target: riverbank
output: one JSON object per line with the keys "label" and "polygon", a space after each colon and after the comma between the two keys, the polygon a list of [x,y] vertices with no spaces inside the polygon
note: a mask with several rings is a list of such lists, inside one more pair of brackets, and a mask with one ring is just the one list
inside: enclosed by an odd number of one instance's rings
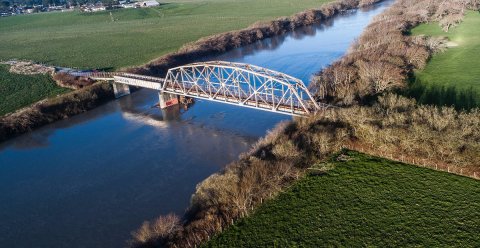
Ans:
{"label": "riverbank", "polygon": [[[355,8],[367,6],[379,1],[360,0],[360,1],[339,0],[331,3],[325,4],[320,9],[313,9],[301,12],[287,18],[281,18],[266,22],[254,24],[247,28],[241,30],[228,32],[203,38],[193,43],[184,46],[177,52],[166,55],[153,61],[142,67],[125,69],[129,72],[148,75],[163,76],[169,68],[193,62],[206,56],[211,56],[217,54],[264,39],[290,31],[300,27],[309,25],[326,20],[339,13]],[[0,117],[0,123],[5,129],[4,134],[0,136],[0,142],[51,122],[64,118],[80,111],[73,112],[68,109],[56,108],[57,113],[50,113],[47,122],[46,118],[37,118],[36,106],[28,107],[28,111],[21,110],[6,117]],[[81,94],[101,95],[111,95],[112,93],[108,91],[98,92],[102,90],[96,87],[94,92],[90,92],[91,87],[82,88]],[[80,105],[87,105],[92,107],[102,101],[93,98],[91,102],[86,98],[82,98]],[[50,99],[45,101],[61,102],[67,103],[71,98],[67,96],[60,96],[55,99]],[[11,124],[13,123],[23,123],[21,124]],[[78,102],[78,99],[73,100]]]}
{"label": "riverbank", "polygon": [[480,230],[480,205],[476,200],[480,198],[479,181],[442,172],[435,171],[366,155],[352,151],[345,150],[320,164],[315,165],[307,174],[273,199],[265,202],[247,217],[243,218],[207,243],[202,247],[317,247],[340,246],[352,247],[367,246],[416,246],[435,247],[444,246],[457,247],[476,246],[480,245],[480,238],[477,234]]}
{"label": "riverbank", "polygon": [[[436,43],[423,39],[410,39],[407,35],[409,29],[423,22],[428,22],[435,12],[448,19],[451,15],[439,2],[432,6],[430,1],[397,0],[391,8],[375,18],[347,55],[320,73],[313,81],[312,87],[317,93],[318,98],[346,106],[318,115],[283,123],[263,139],[249,152],[241,156],[240,160],[227,166],[225,170],[210,177],[199,185],[192,199],[192,204],[183,218],[161,218],[143,225],[134,235],[138,247],[162,246],[173,247],[193,247],[204,242],[222,231],[237,220],[249,214],[265,200],[272,198],[304,174],[307,167],[320,162],[344,146],[360,147],[383,154],[398,154],[419,164],[448,165],[464,175],[475,177],[480,171],[477,155],[480,150],[480,111],[460,112],[448,107],[418,106],[414,100],[393,94],[380,95],[385,92],[405,87],[408,77],[414,68],[423,68],[430,55],[437,51]],[[424,13],[425,5],[429,5],[434,10]],[[455,5],[447,9],[462,7]],[[369,104],[362,107],[358,103]]]}
{"label": "riverbank", "polygon": [[[276,124],[292,117],[208,101],[197,101],[193,107],[185,112],[163,111],[153,107],[158,101],[157,91],[141,90],[132,94],[107,103],[87,112],[46,126],[1,144],[0,155],[1,199],[3,208],[1,212],[6,213],[1,230],[0,246],[29,246],[32,239],[21,239],[25,235],[33,238],[39,246],[52,247],[63,247],[67,244],[76,247],[123,247],[131,232],[136,229],[146,220],[170,213],[183,214],[188,206],[196,185],[211,175],[223,169],[226,164],[235,160]],[[282,72],[307,82],[316,71],[342,56],[373,18],[391,5],[392,1],[385,1],[370,8],[351,11],[336,16],[329,21],[309,26],[219,55],[204,59],[230,61],[252,64]],[[28,217],[33,211],[36,215],[34,219]],[[45,223],[51,228],[44,228]],[[58,234],[52,238],[51,233]]]}
{"label": "riverbank", "polygon": [[0,142],[4,141],[50,123],[67,118],[92,109],[102,104],[115,98],[113,92],[112,85],[105,83],[96,83],[96,84],[71,92],[52,98],[45,99],[25,108],[19,110],[11,114],[5,115],[0,117]]}
{"label": "riverbank", "polygon": [[[413,3],[405,0],[401,0],[392,8],[376,18],[372,24],[368,27],[352,48],[351,52],[335,63],[321,72],[312,82],[318,98],[346,106],[357,104],[367,104],[369,100],[386,91],[403,90],[409,87],[408,83],[415,71],[420,71],[424,69],[430,59],[436,54],[445,49],[447,45],[441,37],[410,36],[411,29],[423,23],[436,23],[442,27],[452,27],[462,22],[466,9],[477,10],[478,6],[473,2],[451,1],[438,2],[433,4],[427,1],[420,1]],[[408,7],[404,5],[411,5],[416,7]],[[456,72],[463,75],[463,72]],[[472,72],[473,76],[477,72]]]}
{"label": "riverbank", "polygon": [[138,247],[156,247],[160,246],[175,247],[192,247],[208,240],[228,227],[237,220],[247,216],[265,201],[275,196],[304,175],[306,169],[312,165],[321,163],[327,158],[345,146],[364,147],[371,151],[400,155],[407,159],[428,164],[447,164],[458,173],[461,169],[463,174],[478,178],[480,174],[480,165],[478,159],[480,132],[480,111],[468,113],[458,113],[452,108],[438,108],[430,106],[417,106],[414,100],[390,94],[380,98],[373,106],[356,106],[329,110],[323,114],[283,123],[256,144],[252,150],[241,156],[240,160],[228,165],[223,171],[213,175],[198,185],[195,193],[192,197],[192,204],[180,221],[169,224],[168,231],[153,232],[166,224],[164,219],[158,219],[154,222],[145,224],[135,234],[136,239],[148,233],[152,239],[142,243]]}

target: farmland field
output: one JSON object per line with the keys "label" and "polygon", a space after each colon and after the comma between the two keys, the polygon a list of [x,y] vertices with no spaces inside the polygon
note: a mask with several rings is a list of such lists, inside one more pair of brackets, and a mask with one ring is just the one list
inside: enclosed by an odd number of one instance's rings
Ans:
{"label": "farmland field", "polygon": [[398,246],[405,247],[480,247],[480,235],[480,184],[477,180],[404,164],[349,151],[350,161],[340,162],[333,160],[329,163],[335,167],[324,175],[318,176],[310,175],[300,180],[276,198],[265,203],[250,216],[241,220],[208,243],[206,247],[361,247],[367,246],[384,247]]}
{"label": "farmland field", "polygon": [[90,13],[73,12],[67,13],[47,13],[17,16],[4,18],[0,21],[0,60],[11,59],[27,59],[54,65],[84,68],[103,68],[116,69],[121,67],[139,65],[165,54],[176,50],[184,44],[212,34],[243,28],[259,20],[270,20],[276,17],[290,15],[305,9],[316,7],[331,0],[300,0],[296,1],[284,0],[213,0],[193,1],[175,0],[155,8],[127,9]]}
{"label": "farmland field", "polygon": [[69,91],[69,90],[56,85],[49,75],[23,75],[10,73],[8,70],[8,65],[0,65],[0,116],[16,110],[48,97],[55,96]]}
{"label": "farmland field", "polygon": [[446,52],[435,54],[429,62],[424,70],[416,72],[417,83],[427,88],[426,93],[416,96],[421,102],[432,103],[439,103],[442,105],[458,104],[462,106],[468,107],[468,105],[480,106],[480,63],[478,62],[480,58],[480,17],[480,12],[468,11],[464,21],[457,27],[453,28],[448,32],[443,32],[437,23],[423,24],[412,30],[412,35],[445,36],[452,42],[452,46]]}

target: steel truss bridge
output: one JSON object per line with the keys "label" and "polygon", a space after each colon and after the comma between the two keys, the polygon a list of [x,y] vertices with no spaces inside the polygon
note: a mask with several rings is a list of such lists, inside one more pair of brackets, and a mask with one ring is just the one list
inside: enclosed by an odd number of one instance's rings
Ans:
{"label": "steel truss bridge", "polygon": [[[216,61],[189,64],[173,68],[168,71],[165,78],[154,77],[120,72],[116,73],[92,73],[85,75],[95,80],[113,81],[117,86],[115,90],[116,94],[129,93],[128,86],[141,87],[160,91],[160,102],[162,102],[162,95],[166,94],[179,95],[257,109],[296,116],[303,116],[323,110],[331,106],[321,103],[317,103],[303,82],[298,79],[283,73],[248,64]],[[119,89],[118,84],[123,85]],[[124,86],[128,87],[125,93],[125,89]]]}

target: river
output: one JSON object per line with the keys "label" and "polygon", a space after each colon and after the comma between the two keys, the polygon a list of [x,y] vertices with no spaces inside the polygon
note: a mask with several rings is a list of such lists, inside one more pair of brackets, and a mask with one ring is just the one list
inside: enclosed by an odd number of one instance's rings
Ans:
{"label": "river", "polygon": [[[46,126],[0,145],[0,247],[105,247],[123,247],[131,232],[141,225],[143,221],[172,212],[181,215],[189,204],[190,197],[198,183],[230,162],[238,158],[239,154],[248,150],[255,141],[282,120],[288,120],[289,116],[207,101],[197,101],[194,106],[186,111],[171,110],[163,111],[153,107],[158,101],[158,93],[148,90],[140,90],[129,95],[108,103],[88,112]],[[287,34],[258,42],[205,60],[221,60],[248,63],[283,72],[308,82],[312,74],[341,57],[374,16],[384,10],[393,1],[387,1],[364,10],[353,11],[336,17],[327,23],[306,27]]]}

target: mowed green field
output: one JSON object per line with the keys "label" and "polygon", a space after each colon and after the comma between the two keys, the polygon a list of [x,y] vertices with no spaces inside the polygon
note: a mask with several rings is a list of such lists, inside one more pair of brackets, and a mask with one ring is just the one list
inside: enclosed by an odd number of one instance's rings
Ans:
{"label": "mowed green field", "polygon": [[0,116],[9,113],[43,99],[49,97],[55,96],[69,91],[69,90],[56,85],[49,75],[23,75],[10,73],[8,70],[9,66],[7,65],[0,65]]}
{"label": "mowed green field", "polygon": [[[448,37],[454,46],[451,47],[445,52],[434,55],[424,70],[416,72],[416,76],[422,84],[428,87],[445,88],[445,92],[447,88],[455,89],[456,93],[469,93],[474,92],[476,100],[480,103],[480,12],[468,11],[464,20],[459,26],[452,29],[448,32],[443,32],[437,23],[424,24],[417,27],[412,30],[412,35],[444,36]],[[436,97],[449,97],[441,94]]]}
{"label": "mowed green field", "polygon": [[300,180],[276,198],[265,203],[249,217],[243,219],[210,241],[205,247],[396,247],[480,247],[480,181],[460,176],[404,164],[349,151],[350,161],[344,162],[330,161],[335,167],[324,175],[316,176],[310,175]]}
{"label": "mowed green field", "polygon": [[184,44],[194,41],[202,37],[222,32],[243,28],[259,20],[270,20],[276,17],[290,15],[308,8],[319,7],[328,0],[205,0],[197,1],[173,0],[156,8],[124,9],[94,13],[81,13],[77,11],[68,13],[47,13],[9,17],[0,19],[0,60],[13,59],[27,59],[55,65],[84,68],[107,68],[116,69],[121,67],[138,65],[142,64],[167,53],[175,51]]}

